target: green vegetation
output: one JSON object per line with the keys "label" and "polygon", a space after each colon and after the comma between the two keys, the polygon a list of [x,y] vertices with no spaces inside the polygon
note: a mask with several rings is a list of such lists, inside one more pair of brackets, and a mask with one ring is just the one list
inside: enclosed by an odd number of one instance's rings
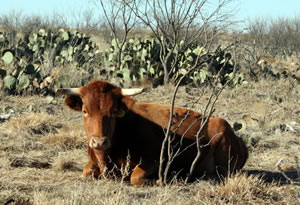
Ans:
{"label": "green vegetation", "polygon": [[[41,29],[37,32],[33,32],[19,39],[17,44],[12,47],[12,43],[9,40],[10,33],[0,32],[1,60],[2,61],[1,74],[4,84],[4,89],[7,93],[16,94],[30,94],[39,93],[48,94],[63,86],[71,86],[71,80],[72,70],[84,70],[90,74],[90,79],[97,73],[107,78],[105,79],[118,78],[121,82],[130,84],[138,81],[151,80],[155,81],[163,78],[164,72],[159,57],[161,50],[160,45],[153,39],[130,39],[124,44],[121,55],[121,60],[119,69],[117,66],[118,49],[116,45],[117,38],[112,40],[110,48],[101,53],[98,48],[88,35],[77,31],[65,31],[64,29],[52,30]],[[219,77],[223,85],[232,75],[234,63],[231,58],[231,54],[223,51],[210,53],[200,46],[192,48],[188,47],[183,51],[176,49],[173,50],[171,57],[174,62],[177,58],[177,66],[173,68],[172,75],[175,81],[190,70],[195,65],[196,61],[199,62],[192,72],[186,76],[185,84],[192,84],[198,86],[205,84],[215,75],[221,70]],[[53,70],[57,67],[60,69],[70,68],[69,72],[60,71],[60,75],[53,76]]]}
{"label": "green vegetation", "polygon": [[[121,62],[119,70],[117,66],[118,49],[116,43],[117,39],[112,39],[111,48],[104,52],[104,64],[111,72],[112,76],[122,78],[123,81],[128,82],[135,82],[139,80],[156,80],[162,78],[164,74],[162,65],[159,58],[161,50],[160,45],[153,39],[129,39],[124,45],[121,55]],[[213,75],[215,75],[223,68],[220,77],[221,81],[223,84],[230,78],[229,74],[233,72],[234,63],[231,59],[231,54],[223,52],[208,53],[203,47],[198,46],[194,48],[187,47],[185,50],[180,52],[178,49],[174,49],[171,55],[173,59],[170,60],[175,62],[175,55],[178,60],[177,65],[172,71],[173,77],[176,81],[181,76],[187,73],[195,65],[198,56],[201,56],[201,60],[198,59],[199,62],[196,69],[187,76],[185,82],[188,84],[200,85],[209,81]]]}
{"label": "green vegetation", "polygon": [[45,93],[49,93],[55,89],[62,86],[68,86],[70,83],[70,73],[64,73],[63,75],[53,78],[51,70],[59,66],[62,70],[66,65],[74,70],[78,70],[82,69],[92,73],[93,71],[93,66],[98,65],[99,61],[97,61],[97,48],[96,44],[90,41],[90,37],[86,34],[75,31],[70,32],[63,29],[55,30],[47,29],[49,30],[40,29],[37,33],[33,32],[20,38],[15,46],[11,46],[12,44],[9,39],[10,33],[0,32],[0,45],[1,59],[3,63],[1,70],[1,77],[4,82],[4,89],[9,93],[15,94],[36,93],[41,93],[42,89]]}

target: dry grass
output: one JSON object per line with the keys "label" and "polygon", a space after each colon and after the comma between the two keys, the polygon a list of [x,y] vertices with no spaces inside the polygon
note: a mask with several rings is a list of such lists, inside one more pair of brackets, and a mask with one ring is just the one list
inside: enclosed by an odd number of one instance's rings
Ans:
{"label": "dry grass", "polygon": [[23,115],[15,117],[13,120],[10,120],[3,123],[5,127],[5,129],[8,134],[12,134],[22,132],[27,132],[37,134],[45,135],[46,133],[55,132],[54,129],[55,127],[59,127],[59,125],[56,125],[52,122],[55,122],[55,117],[43,112],[44,113],[27,113]]}
{"label": "dry grass", "polygon": [[[79,113],[75,113],[64,107],[62,98],[57,98],[49,104],[49,99],[42,97],[22,97],[0,96],[0,107],[12,107],[16,113],[8,120],[0,124],[0,204],[145,204],[300,204],[300,189],[297,173],[298,166],[294,157],[300,158],[300,119],[299,94],[300,86],[293,82],[283,81],[278,82],[268,81],[257,83],[250,83],[234,89],[225,89],[218,101],[214,115],[223,117],[233,124],[237,122],[242,122],[246,125],[236,133],[247,140],[250,152],[250,157],[242,173],[226,178],[222,183],[200,180],[187,186],[177,182],[166,187],[148,186],[137,188],[131,186],[126,182],[102,179],[98,180],[86,179],[82,178],[82,169],[87,160],[86,148],[87,144],[85,134]],[[137,96],[136,100],[164,103],[170,103],[172,87],[159,87]],[[200,94],[200,89],[181,87],[176,104],[191,106]],[[205,94],[193,109],[202,111],[206,103],[210,90],[205,88]],[[276,165],[281,160],[280,168],[296,183],[292,184],[281,174]],[[24,163],[18,166],[13,166],[13,159],[28,159],[28,164]],[[45,168],[34,166],[40,162],[48,162],[50,166]]]}

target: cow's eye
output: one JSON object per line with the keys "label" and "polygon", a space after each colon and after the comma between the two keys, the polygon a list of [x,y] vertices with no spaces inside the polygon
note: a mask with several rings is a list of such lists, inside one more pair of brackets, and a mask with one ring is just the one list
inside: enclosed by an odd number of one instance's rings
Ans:
{"label": "cow's eye", "polygon": [[86,110],[82,110],[83,115],[86,116],[88,115],[88,112]]}

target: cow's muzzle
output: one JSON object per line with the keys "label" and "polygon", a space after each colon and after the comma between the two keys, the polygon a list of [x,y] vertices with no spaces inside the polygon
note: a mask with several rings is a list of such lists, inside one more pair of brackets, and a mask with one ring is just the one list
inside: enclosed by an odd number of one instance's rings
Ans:
{"label": "cow's muzzle", "polygon": [[106,137],[98,137],[92,136],[94,137],[91,137],[89,144],[90,148],[91,148],[99,150],[106,150],[106,149],[110,148],[111,144],[110,140]]}

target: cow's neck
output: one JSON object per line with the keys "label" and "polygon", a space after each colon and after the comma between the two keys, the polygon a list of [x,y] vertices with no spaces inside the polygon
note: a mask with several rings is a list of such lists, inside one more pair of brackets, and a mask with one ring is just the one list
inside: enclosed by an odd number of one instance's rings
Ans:
{"label": "cow's neck", "polygon": [[169,120],[169,105],[161,104],[155,104],[144,102],[137,102],[132,106],[131,111],[132,111],[137,114],[150,121],[151,121],[160,126],[166,128]]}

